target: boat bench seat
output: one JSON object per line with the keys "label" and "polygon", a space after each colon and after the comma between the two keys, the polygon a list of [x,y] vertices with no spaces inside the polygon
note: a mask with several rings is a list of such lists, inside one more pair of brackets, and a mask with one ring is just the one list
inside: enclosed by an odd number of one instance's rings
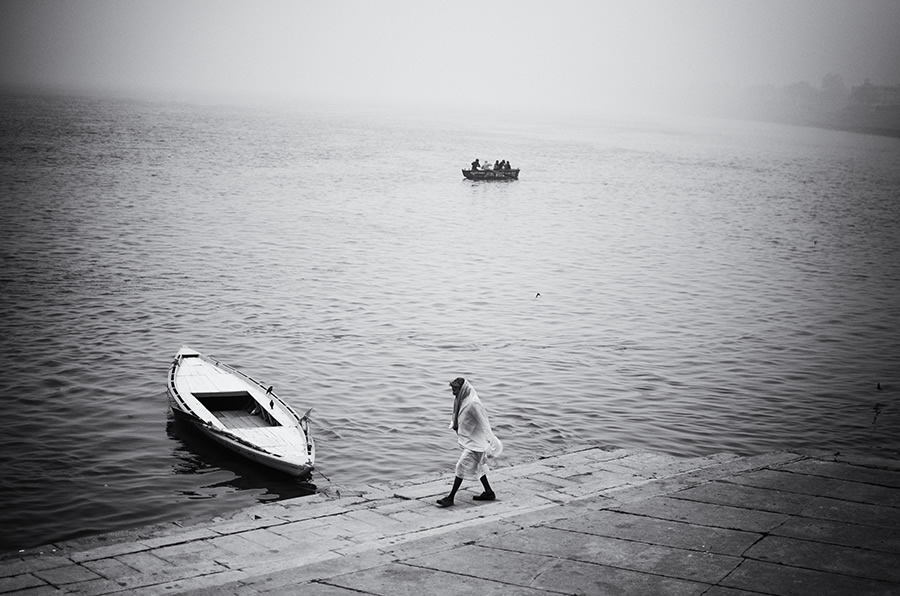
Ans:
{"label": "boat bench seat", "polygon": [[244,410],[224,410],[220,411],[210,411],[227,429],[261,428],[272,426],[259,415],[252,415]]}

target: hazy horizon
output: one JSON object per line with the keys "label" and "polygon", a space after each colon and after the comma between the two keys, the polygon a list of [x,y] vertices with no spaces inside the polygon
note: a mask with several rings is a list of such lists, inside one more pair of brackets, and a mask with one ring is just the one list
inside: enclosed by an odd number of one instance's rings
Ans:
{"label": "hazy horizon", "polygon": [[839,74],[847,84],[900,84],[900,2],[889,0],[834,1],[819,0],[571,2],[554,3],[522,1],[434,3],[393,0],[378,2],[213,1],[5,0],[0,5],[0,85],[143,96],[366,102],[591,112],[676,108],[710,101],[738,88],[806,81],[817,87],[826,74]]}

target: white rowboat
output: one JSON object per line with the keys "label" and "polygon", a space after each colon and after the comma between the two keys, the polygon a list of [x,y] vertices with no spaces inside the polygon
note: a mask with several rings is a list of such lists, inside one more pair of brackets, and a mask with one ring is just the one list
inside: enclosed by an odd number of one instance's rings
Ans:
{"label": "white rowboat", "polygon": [[302,477],[308,475],[314,467],[315,445],[309,430],[308,411],[301,417],[269,388],[238,371],[187,347],[183,347],[177,352],[169,370],[167,388],[170,405],[175,415],[189,421],[203,433],[218,443],[251,460],[293,476]]}

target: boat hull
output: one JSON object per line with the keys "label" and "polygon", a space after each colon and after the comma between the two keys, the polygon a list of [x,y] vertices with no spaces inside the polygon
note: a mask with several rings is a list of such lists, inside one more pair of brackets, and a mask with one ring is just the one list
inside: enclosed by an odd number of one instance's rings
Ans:
{"label": "boat hull", "polygon": [[313,461],[291,461],[273,456],[258,448],[244,444],[223,433],[217,432],[210,427],[192,420],[192,424],[203,434],[220,445],[249,460],[280,472],[300,478],[308,476],[314,468]]}
{"label": "boat hull", "polygon": [[189,422],[203,434],[222,446],[247,459],[292,476],[305,477],[314,469],[315,445],[309,429],[308,418],[299,416],[288,404],[260,383],[228,366],[183,347],[173,361],[168,374],[167,393],[170,406],[175,416]]}
{"label": "boat hull", "polygon": [[467,170],[463,169],[462,172],[464,177],[469,180],[478,181],[504,181],[517,180],[520,169],[498,170]]}

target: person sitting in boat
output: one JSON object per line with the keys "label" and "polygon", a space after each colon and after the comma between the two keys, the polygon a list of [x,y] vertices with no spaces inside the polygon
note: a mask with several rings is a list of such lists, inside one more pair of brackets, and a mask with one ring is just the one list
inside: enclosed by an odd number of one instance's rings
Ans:
{"label": "person sitting in boat", "polygon": [[476,158],[471,164],[471,169],[473,170],[477,170],[480,168],[480,164],[479,159]]}
{"label": "person sitting in boat", "polygon": [[507,161],[505,161],[504,164],[504,169],[506,170],[510,170],[512,169],[510,163]]}

